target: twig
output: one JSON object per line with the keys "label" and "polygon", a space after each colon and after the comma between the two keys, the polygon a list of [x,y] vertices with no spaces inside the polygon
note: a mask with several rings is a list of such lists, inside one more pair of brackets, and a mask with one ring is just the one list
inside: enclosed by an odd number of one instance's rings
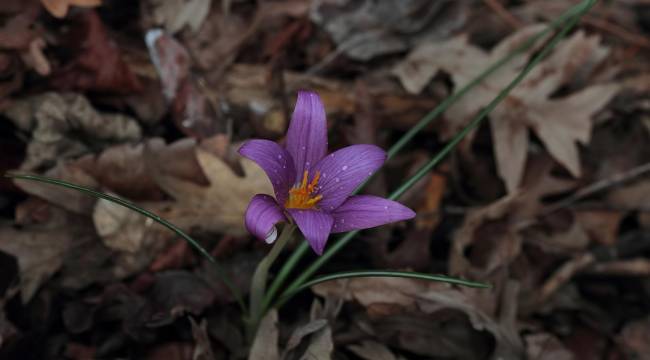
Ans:
{"label": "twig", "polygon": [[501,3],[496,0],[483,0],[483,2],[499,16],[503,20],[509,25],[515,29],[520,29],[523,25],[523,23],[513,16]]}
{"label": "twig", "polygon": [[569,206],[574,203],[584,198],[614,186],[641,176],[647,173],[650,173],[650,163],[645,163],[645,164],[638,166],[624,172],[617,173],[609,177],[595,182],[577,191],[570,196],[560,201],[549,206],[541,212],[540,216],[543,217],[548,215],[554,212]]}
{"label": "twig", "polygon": [[624,41],[632,45],[648,49],[650,49],[650,40],[643,36],[632,32],[618,25],[596,17],[587,15],[582,18],[584,23],[598,29],[612,34],[620,38]]}
{"label": "twig", "polygon": [[642,258],[634,258],[627,260],[613,261],[605,263],[597,264],[590,268],[585,270],[586,273],[603,275],[632,276],[650,276],[650,259]]}

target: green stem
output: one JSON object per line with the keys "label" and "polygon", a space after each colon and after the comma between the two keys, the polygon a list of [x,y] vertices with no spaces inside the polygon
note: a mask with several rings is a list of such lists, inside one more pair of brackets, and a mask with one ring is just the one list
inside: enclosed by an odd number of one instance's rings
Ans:
{"label": "green stem", "polygon": [[255,333],[260,320],[264,313],[262,305],[265,292],[268,273],[270,268],[290,239],[292,234],[296,227],[294,224],[286,224],[283,229],[282,232],[267,255],[260,262],[257,267],[252,279],[250,293],[250,320],[248,326],[249,339],[253,339]]}
{"label": "green stem", "polygon": [[15,174],[5,174],[6,177],[10,178],[41,182],[47,184],[59,186],[78,191],[94,197],[107,200],[132,210],[157,222],[175,233],[186,241],[200,253],[204,257],[213,264],[219,277],[228,288],[243,312],[246,313],[247,309],[238,290],[230,280],[223,269],[211,255],[196,241],[179,228],[161,217],[134,204],[126,200],[93,190],[89,188],[64,181],[42,176],[35,175]]}
{"label": "green stem", "polygon": [[341,279],[368,277],[394,277],[415,279],[440,282],[476,288],[491,288],[489,284],[480,283],[442,275],[434,275],[423,273],[400,271],[352,271],[342,272],[324,275],[304,283],[290,292],[284,293],[275,306],[281,307],[284,303],[297,293],[320,283]]}
{"label": "green stem", "polygon": [[[562,29],[533,59],[508,86],[499,93],[488,105],[433,158],[419,170],[401,186],[389,196],[389,199],[395,200],[424,176],[450,152],[454,149],[459,142],[471,131],[475,129],[486,117],[534,67],[542,61],[547,55],[557,44],[577,23],[583,14],[585,13],[595,4],[596,0],[586,0],[574,7],[566,13],[572,16],[562,16],[561,18],[568,22]],[[354,231],[346,234],[326,250],[326,252],[307,268],[304,272],[287,287],[280,298],[284,298],[286,294],[295,293],[293,292],[310,278],[319,268],[346,245],[360,231]],[[403,145],[398,140],[398,144],[401,148]],[[437,113],[442,113],[443,109]]]}

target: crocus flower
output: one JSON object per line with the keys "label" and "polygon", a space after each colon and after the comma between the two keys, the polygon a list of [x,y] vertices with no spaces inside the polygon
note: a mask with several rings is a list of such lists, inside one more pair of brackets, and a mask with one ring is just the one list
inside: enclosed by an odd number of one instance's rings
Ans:
{"label": "crocus flower", "polygon": [[412,210],[396,202],[376,196],[364,195],[352,195],[353,191],[386,161],[386,152],[374,145],[351,145],[327,155],[327,131],[324,107],[317,93],[300,90],[287,134],[285,147],[268,140],[255,139],[245,142],[238,151],[241,155],[257,163],[265,172],[273,185],[275,198],[262,194],[254,195],[246,211],[245,225],[249,232],[268,243],[274,242],[277,237],[276,223],[294,221],[316,253],[321,255],[330,234],[374,227],[393,222],[412,218],[416,215]]}

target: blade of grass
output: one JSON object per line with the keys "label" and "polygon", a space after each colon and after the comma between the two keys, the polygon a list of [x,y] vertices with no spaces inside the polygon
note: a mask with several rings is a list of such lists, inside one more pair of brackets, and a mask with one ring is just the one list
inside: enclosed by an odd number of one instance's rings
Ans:
{"label": "blade of grass", "polygon": [[393,277],[413,279],[441,282],[458,285],[476,288],[490,288],[492,285],[441,275],[434,275],[423,273],[400,271],[363,271],[348,271],[324,275],[306,282],[289,292],[284,294],[278,301],[277,306],[281,306],[294,295],[317,284],[340,279],[368,277]]}
{"label": "blade of grass", "polygon": [[[563,24],[569,19],[579,14],[584,13],[586,6],[592,7],[588,4],[591,0],[587,0],[572,7],[555,20],[544,30],[528,39],[512,52],[493,64],[485,70],[477,77],[446,99],[430,112],[426,115],[413,127],[398,140],[388,151],[388,159],[393,157],[407,145],[412,138],[463,96],[495,71],[523,52],[527,51],[531,47],[538,41]],[[295,266],[305,254],[309,248],[307,242],[302,242],[295,250],[280,270],[269,288],[264,300],[264,307],[266,309]],[[364,182],[354,193],[358,192],[365,184]],[[355,236],[357,232],[349,233],[351,237]],[[348,237],[347,233],[344,238]]]}
{"label": "blade of grass", "polygon": [[126,200],[103,193],[86,187],[60,180],[43,176],[35,175],[9,173],[4,175],[9,178],[40,182],[75,190],[100,199],[104,199],[125,207],[151,219],[164,226],[175,233],[182,238],[198,251],[205,258],[214,265],[218,275],[230,291],[244,313],[246,313],[246,307],[240,294],[223,269],[211,255],[195,240],[179,228],[161,217],[136,205]]}
{"label": "blade of grass", "polygon": [[[566,24],[517,76],[488,105],[435,156],[388,197],[393,200],[398,198],[407,190],[423,177],[449,153],[453,150],[460,141],[471,131],[477,127],[486,117],[535,66],[540,63],[557,44],[578,22],[583,14],[587,12],[598,0],[585,0],[579,6],[579,10],[574,16],[569,18]],[[313,263],[292,282],[283,293],[280,298],[285,298],[285,294],[291,293],[305,282],[325,263],[334,255],[344,247],[360,231],[354,231],[344,235],[325,251],[326,252]]]}

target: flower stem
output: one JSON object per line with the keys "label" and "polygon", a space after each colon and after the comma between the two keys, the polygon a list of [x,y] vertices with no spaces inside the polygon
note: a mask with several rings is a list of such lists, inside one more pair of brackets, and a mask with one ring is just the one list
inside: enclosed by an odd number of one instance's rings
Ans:
{"label": "flower stem", "polygon": [[[537,65],[578,22],[582,16],[594,6],[597,0],[585,0],[571,8],[550,25],[547,29],[533,37],[535,41],[528,41],[505,58],[509,60],[522,51],[531,46],[538,40],[552,30],[564,24],[562,29],[532,60],[509,85],[496,96],[491,103],[487,106],[437,154],[414,175],[395,191],[391,195],[388,199],[395,200],[424,176],[446,156],[468,133],[476,128],[487,116],[532,69]],[[449,106],[473,87],[477,85],[481,80],[507,61],[504,59],[489,68],[477,78],[441,104],[421,120],[419,124],[415,126],[416,131],[410,131],[389,150],[389,155],[394,155],[420,130],[434,118],[446,110]],[[280,298],[286,301],[286,294],[293,294],[303,284],[325,263],[359,233],[359,231],[353,231],[344,235],[330,247],[296,279],[285,289]],[[295,251],[299,254],[297,259],[284,265],[295,265],[304,252],[303,247],[307,248],[307,244],[303,244]],[[291,268],[286,270],[282,268],[280,274],[290,273]],[[272,289],[280,288],[281,284],[272,284]],[[276,281],[285,280],[277,277]]]}
{"label": "flower stem", "polygon": [[292,234],[296,227],[294,224],[286,224],[283,229],[282,232],[267,255],[260,262],[257,267],[252,279],[250,293],[250,317],[248,323],[248,333],[249,341],[253,339],[259,323],[264,313],[263,300],[265,293],[268,274],[270,268],[290,239]]}

